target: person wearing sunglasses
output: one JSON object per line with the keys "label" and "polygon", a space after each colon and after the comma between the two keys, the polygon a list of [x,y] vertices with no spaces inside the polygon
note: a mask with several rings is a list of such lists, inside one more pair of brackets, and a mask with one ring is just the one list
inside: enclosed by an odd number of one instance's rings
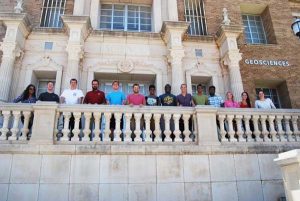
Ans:
{"label": "person wearing sunglasses", "polygon": [[29,84],[20,96],[19,96],[15,99],[12,101],[15,103],[20,103],[18,102],[25,103],[36,103],[37,100],[36,95],[36,88],[33,84]]}

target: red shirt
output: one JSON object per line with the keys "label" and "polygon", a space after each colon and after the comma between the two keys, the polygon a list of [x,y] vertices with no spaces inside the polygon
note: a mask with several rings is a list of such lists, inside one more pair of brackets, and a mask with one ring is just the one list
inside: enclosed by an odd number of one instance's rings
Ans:
{"label": "red shirt", "polygon": [[143,95],[139,94],[131,94],[127,96],[127,98],[128,104],[139,105],[145,105],[145,97]]}
{"label": "red shirt", "polygon": [[243,102],[240,102],[240,108],[249,108],[247,104],[243,104]]}
{"label": "red shirt", "polygon": [[84,99],[84,103],[87,104],[105,104],[106,102],[105,96],[104,92],[100,91],[101,90],[98,90],[94,91],[89,91],[86,95]]}

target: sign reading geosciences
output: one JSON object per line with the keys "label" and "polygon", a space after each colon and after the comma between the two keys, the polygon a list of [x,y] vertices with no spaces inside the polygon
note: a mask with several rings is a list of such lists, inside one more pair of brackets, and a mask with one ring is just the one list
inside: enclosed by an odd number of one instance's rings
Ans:
{"label": "sign reading geosciences", "polygon": [[286,60],[272,60],[256,59],[245,59],[244,62],[249,65],[256,65],[273,66],[281,66],[285,67],[290,66],[289,62]]}

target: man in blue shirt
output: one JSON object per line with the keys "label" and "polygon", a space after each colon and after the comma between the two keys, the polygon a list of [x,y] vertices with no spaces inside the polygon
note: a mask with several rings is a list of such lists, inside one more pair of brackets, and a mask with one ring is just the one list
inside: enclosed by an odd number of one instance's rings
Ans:
{"label": "man in blue shirt", "polygon": [[[123,92],[119,91],[119,82],[117,81],[113,81],[112,85],[113,91],[107,95],[106,100],[108,105],[125,105],[126,103],[126,98]],[[112,115],[110,122],[110,128],[113,136],[113,133],[116,127],[116,121],[114,115]],[[125,128],[125,124],[124,126],[125,121],[123,120],[123,116],[122,116],[120,128],[122,129]]]}
{"label": "man in blue shirt", "polygon": [[107,100],[107,104],[110,105],[125,105],[126,101],[126,98],[123,92],[119,91],[119,82],[117,81],[113,81],[112,85],[113,91],[107,95],[106,100]]}
{"label": "man in blue shirt", "polygon": [[209,89],[209,94],[208,101],[209,105],[211,105],[215,107],[223,107],[224,103],[224,101],[221,96],[219,96],[215,95],[215,88],[216,90],[215,86],[210,86]]}

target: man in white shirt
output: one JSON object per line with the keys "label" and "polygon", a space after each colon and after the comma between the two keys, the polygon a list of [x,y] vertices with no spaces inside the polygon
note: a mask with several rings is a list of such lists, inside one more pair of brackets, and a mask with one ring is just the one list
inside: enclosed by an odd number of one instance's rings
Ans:
{"label": "man in white shirt", "polygon": [[[76,104],[82,104],[84,96],[82,91],[79,89],[77,89],[77,80],[73,78],[73,79],[70,80],[70,88],[64,90],[60,97],[60,103],[63,104],[67,104],[71,105]],[[73,114],[72,115],[69,122],[69,128],[71,132],[68,137],[71,138],[73,137],[72,130],[74,129],[75,121]],[[62,117],[61,119],[60,117],[59,127],[62,127],[63,123]],[[79,129],[81,129],[81,118],[79,124]],[[75,136],[76,139],[79,136]]]}
{"label": "man in white shirt", "polygon": [[60,102],[63,104],[82,104],[84,96],[82,91],[79,89],[77,89],[77,80],[73,78],[73,79],[70,80],[70,88],[64,90],[60,97]]}

